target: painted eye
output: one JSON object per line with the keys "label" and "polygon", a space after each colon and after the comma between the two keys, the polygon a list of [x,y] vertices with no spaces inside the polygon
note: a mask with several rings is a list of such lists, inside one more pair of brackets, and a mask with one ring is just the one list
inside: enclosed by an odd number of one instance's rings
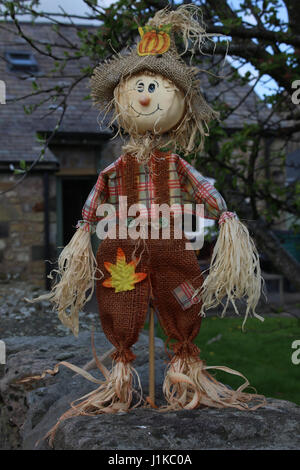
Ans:
{"label": "painted eye", "polygon": [[141,82],[137,85],[137,91],[139,92],[143,92],[144,90],[144,84],[145,83]]}
{"label": "painted eye", "polygon": [[155,91],[156,87],[156,85],[154,83],[150,83],[148,87],[148,91],[151,93],[153,93]]}

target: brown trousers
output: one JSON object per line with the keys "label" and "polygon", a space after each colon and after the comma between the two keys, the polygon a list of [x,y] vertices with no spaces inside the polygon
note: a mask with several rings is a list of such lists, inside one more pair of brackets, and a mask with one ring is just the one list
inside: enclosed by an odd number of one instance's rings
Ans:
{"label": "brown trousers", "polygon": [[[139,333],[144,325],[150,299],[155,307],[159,321],[169,340],[174,339],[176,343],[173,348],[177,355],[199,356],[199,349],[192,343],[200,330],[201,319],[199,315],[200,305],[196,304],[186,310],[182,309],[172,291],[186,280],[198,277],[197,286],[201,285],[202,279],[201,272],[194,251],[185,250],[185,240],[146,240],[147,248],[143,253],[135,272],[147,272],[147,278],[139,283],[135,284],[134,290],[115,293],[114,288],[107,288],[102,285],[103,279],[96,284],[96,290],[102,327],[105,334],[109,340],[117,349],[113,359],[128,362],[135,358],[129,348],[137,342]],[[105,279],[111,276],[104,268],[105,260],[115,263],[118,246],[122,248],[126,256],[126,263],[130,261],[134,249],[135,241],[130,239],[120,240],[106,239],[100,244],[97,256],[98,267],[105,273]]]}

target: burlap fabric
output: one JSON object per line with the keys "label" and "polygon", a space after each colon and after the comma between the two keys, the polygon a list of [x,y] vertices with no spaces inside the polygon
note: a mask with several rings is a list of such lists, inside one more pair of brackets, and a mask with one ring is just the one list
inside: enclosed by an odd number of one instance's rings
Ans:
{"label": "burlap fabric", "polygon": [[[131,346],[136,343],[139,333],[143,327],[146,318],[149,302],[153,302],[160,322],[169,340],[173,339],[177,342],[171,346],[178,357],[192,356],[197,357],[200,351],[193,342],[199,331],[201,323],[199,312],[201,305],[197,304],[184,311],[172,293],[175,288],[187,279],[198,278],[197,287],[202,284],[201,272],[194,251],[185,249],[186,239],[170,239],[153,239],[149,238],[145,240],[145,247],[136,271],[147,273],[147,278],[140,283],[136,284],[134,290],[115,293],[113,289],[104,287],[101,280],[96,285],[96,290],[99,307],[100,318],[103,330],[109,340],[116,348],[113,358],[117,361],[128,362],[132,361],[135,357],[130,350]],[[126,261],[129,262],[137,242],[129,238],[125,240],[111,239],[106,238],[100,245],[97,255],[97,266],[105,272],[104,262],[115,260],[118,246],[122,248],[126,256]],[[169,193],[167,183],[167,160],[156,160],[152,168],[154,179],[156,202],[161,204],[169,202]],[[135,159],[128,159],[125,165],[124,180],[124,193],[129,195],[129,204],[137,203],[137,189],[135,183],[135,176],[138,170],[138,165]]]}

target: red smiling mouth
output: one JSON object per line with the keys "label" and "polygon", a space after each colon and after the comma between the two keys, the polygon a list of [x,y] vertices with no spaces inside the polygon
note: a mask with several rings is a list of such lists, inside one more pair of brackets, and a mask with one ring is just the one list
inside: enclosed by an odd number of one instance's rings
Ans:
{"label": "red smiling mouth", "polygon": [[140,115],[144,116],[148,116],[152,115],[158,111],[159,110],[164,110],[161,108],[160,107],[158,103],[156,110],[152,111],[154,112],[148,113],[142,113],[137,111],[132,105],[131,103],[130,106],[140,117]]}

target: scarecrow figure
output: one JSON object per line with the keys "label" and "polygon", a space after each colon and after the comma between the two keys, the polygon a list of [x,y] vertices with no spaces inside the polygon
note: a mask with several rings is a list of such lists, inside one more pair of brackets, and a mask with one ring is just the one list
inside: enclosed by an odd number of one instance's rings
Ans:
{"label": "scarecrow figure", "polygon": [[[251,409],[249,403],[255,396],[243,392],[247,382],[236,391],[230,389],[211,376],[199,355],[200,351],[194,343],[206,309],[217,306],[226,297],[235,307],[235,299],[247,298],[246,318],[250,312],[259,317],[254,311],[261,293],[261,278],[258,255],[247,229],[234,213],[228,211],[224,200],[214,187],[188,163],[174,152],[177,148],[186,155],[202,148],[209,121],[217,116],[201,95],[197,68],[185,64],[176,48],[175,33],[182,36],[186,51],[200,45],[207,35],[195,15],[197,8],[188,4],[173,11],[166,9],[160,11],[143,27],[139,28],[140,40],[136,48],[96,67],[91,80],[92,98],[104,114],[113,112],[113,119],[129,136],[120,158],[101,172],[83,208],[82,218],[72,239],[60,255],[58,265],[59,279],[46,297],[54,303],[63,324],[71,328],[74,334],[78,335],[78,312],[92,295],[95,281],[101,322],[104,333],[115,348],[113,355],[114,365],[110,372],[101,367],[106,379],[97,389],[71,408],[60,420],[79,414],[96,414],[129,410],[132,402],[134,355],[131,350],[145,322],[149,301],[153,304],[168,340],[172,340],[173,355],[167,370],[163,387],[168,409],[193,409],[201,405],[217,407],[235,407],[241,409]],[[204,205],[204,217],[218,221],[220,232],[213,254],[209,273],[204,281],[194,251],[186,249],[187,239],[175,239],[173,230],[177,219],[175,212],[169,222],[160,216],[155,227],[158,236],[151,237],[152,226],[149,219],[157,204],[182,207],[187,201]],[[108,235],[100,245],[95,259],[89,238],[100,220],[99,211],[104,204],[113,204],[118,218],[118,225],[134,226],[136,219],[122,213],[120,196],[127,197],[127,207],[138,204],[141,209],[139,214],[140,234],[136,239]],[[163,227],[170,223],[170,238],[164,239],[161,235]],[[239,373],[223,367],[215,367],[244,377]]]}

